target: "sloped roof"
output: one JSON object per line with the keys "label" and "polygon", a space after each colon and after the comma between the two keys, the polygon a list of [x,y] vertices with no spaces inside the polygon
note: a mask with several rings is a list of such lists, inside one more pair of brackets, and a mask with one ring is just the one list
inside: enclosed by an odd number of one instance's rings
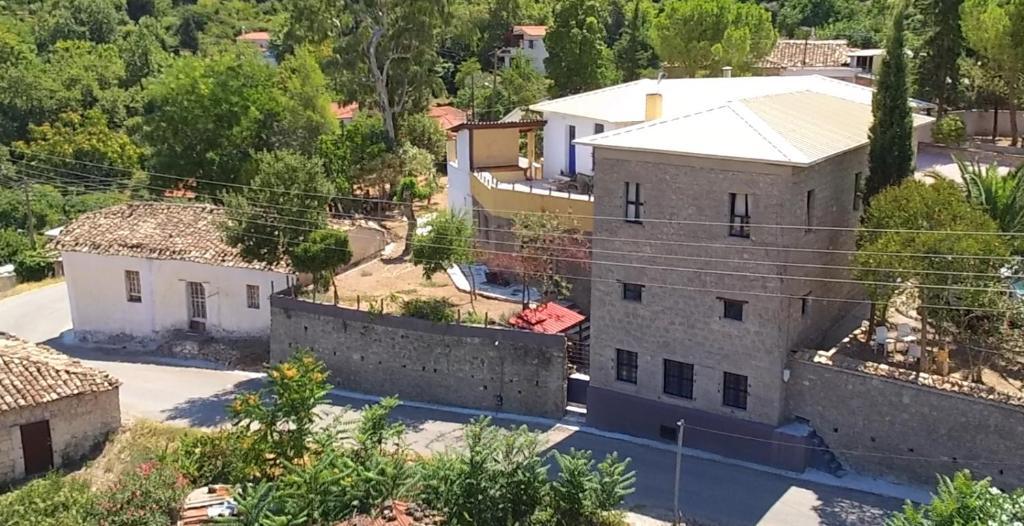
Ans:
{"label": "sloped roof", "polygon": [[457,126],[467,121],[467,113],[460,109],[450,105],[432,106],[428,111],[428,115],[436,121],[443,130],[448,131]]}
{"label": "sloped roof", "polygon": [[260,262],[250,262],[243,259],[238,249],[225,242],[221,228],[225,215],[221,207],[205,204],[180,204],[149,202],[137,202],[118,205],[84,214],[67,226],[51,246],[60,251],[166,260],[176,260],[220,266],[282,272],[290,272],[286,265],[271,266]]}
{"label": "sloped roof", "polygon": [[254,32],[248,32],[240,35],[235,39],[245,41],[258,41],[269,40],[271,36],[269,32],[265,31],[258,31]]}
{"label": "sloped roof", "polygon": [[546,26],[540,25],[518,25],[513,27],[513,34],[521,34],[526,36],[539,37],[544,37],[546,34]]}
{"label": "sloped roof", "polygon": [[[755,161],[786,165],[807,166],[867,143],[872,116],[870,102],[860,102],[813,91],[800,91],[737,100],[678,116],[660,119],[576,140],[578,144],[614,148]],[[932,122],[930,117],[914,115],[915,126]]]}
{"label": "sloped roof", "polygon": [[586,319],[583,315],[553,302],[548,302],[533,308],[524,310],[509,319],[509,324],[520,329],[547,334],[559,334],[580,323]]}
{"label": "sloped roof", "polygon": [[330,110],[334,117],[339,120],[350,119],[359,111],[359,104],[355,102],[343,105],[337,102],[330,102]]}
{"label": "sloped roof", "polygon": [[118,387],[120,382],[105,372],[86,366],[79,361],[43,345],[32,344],[8,334],[0,332],[0,411],[8,411],[42,404],[77,395],[104,392]]}
{"label": "sloped roof", "polygon": [[757,63],[758,67],[842,67],[849,63],[848,53],[852,51],[846,40],[778,40],[769,55]]}

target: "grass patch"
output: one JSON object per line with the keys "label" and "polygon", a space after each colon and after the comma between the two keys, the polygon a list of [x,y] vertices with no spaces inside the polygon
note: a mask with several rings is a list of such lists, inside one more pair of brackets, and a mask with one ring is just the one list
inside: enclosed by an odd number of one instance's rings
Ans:
{"label": "grass patch", "polygon": [[184,427],[171,425],[147,420],[138,420],[130,425],[125,426],[109,439],[101,454],[73,476],[86,480],[93,488],[104,487],[123,476],[126,472],[134,470],[138,465],[157,458],[173,450],[180,437],[201,432]]}
{"label": "grass patch", "polygon": [[0,293],[0,299],[12,297],[27,292],[52,285],[64,282],[64,277],[53,277],[38,281],[21,283],[10,289]]}

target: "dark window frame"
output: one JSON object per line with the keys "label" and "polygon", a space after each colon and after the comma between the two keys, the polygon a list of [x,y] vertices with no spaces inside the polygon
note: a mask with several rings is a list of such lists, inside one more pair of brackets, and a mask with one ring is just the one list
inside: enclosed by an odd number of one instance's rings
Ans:
{"label": "dark window frame", "polygon": [[130,303],[142,303],[141,272],[136,270],[125,270],[124,273],[126,297],[126,301]]}
{"label": "dark window frame", "polygon": [[694,365],[689,363],[668,359],[663,359],[663,393],[672,396],[692,400],[694,387]]}
{"label": "dark window frame", "polygon": [[[744,316],[745,306],[748,302],[747,301],[721,297],[716,298],[722,303],[722,318],[742,322],[744,321]],[[730,309],[730,305],[734,309],[738,307],[739,311],[738,317],[736,316],[730,315],[730,310],[735,315],[735,310]]]}
{"label": "dark window frame", "polygon": [[[639,183],[629,182],[625,182],[625,218],[626,222],[640,224],[643,222],[643,204],[641,186]],[[632,186],[635,191],[631,196],[630,190]],[[630,213],[632,206],[632,216]]]}
{"label": "dark window frame", "polygon": [[248,284],[246,286],[246,296],[247,308],[257,310],[261,309],[260,285]]}
{"label": "dark window frame", "polygon": [[723,372],[722,397],[722,402],[724,406],[731,407],[736,409],[747,410],[749,399],[749,378],[746,376],[726,371]]}
{"label": "dark window frame", "polygon": [[[596,148],[591,147],[591,172],[596,174]],[[601,123],[594,123],[594,135],[604,133],[605,129],[605,125]]]}
{"label": "dark window frame", "polygon": [[621,382],[628,383],[635,385],[638,383],[638,352],[621,349],[616,349],[616,380]]}
{"label": "dark window frame", "polygon": [[814,232],[814,207],[816,194],[815,189],[806,190],[805,199],[805,232]]}
{"label": "dark window frame", "polygon": [[[729,193],[730,210],[729,233],[729,237],[750,238],[750,194],[744,193]],[[743,196],[743,213],[737,213],[737,202],[739,196]]]}
{"label": "dark window frame", "polygon": [[622,300],[627,301],[641,303],[643,300],[643,292],[645,285],[633,283],[622,282]]}
{"label": "dark window frame", "polygon": [[862,208],[863,192],[862,188],[863,184],[863,172],[856,172],[854,175],[854,182],[853,205],[852,207],[853,211],[858,211]]}

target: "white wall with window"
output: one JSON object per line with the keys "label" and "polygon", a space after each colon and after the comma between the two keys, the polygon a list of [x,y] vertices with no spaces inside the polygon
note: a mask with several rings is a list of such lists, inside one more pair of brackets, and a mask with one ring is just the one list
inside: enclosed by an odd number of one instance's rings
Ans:
{"label": "white wall with window", "polygon": [[140,339],[157,339],[162,334],[177,330],[202,330],[210,335],[246,337],[267,335],[270,329],[270,308],[268,298],[272,291],[285,289],[291,277],[283,273],[172,260],[163,260],[67,252],[62,252],[75,336],[82,339],[100,340],[118,336],[128,336]]}
{"label": "white wall with window", "polygon": [[622,124],[599,120],[550,112],[544,112],[544,118],[547,122],[544,129],[544,176],[549,178],[559,175],[569,175],[574,167],[577,174],[594,175],[594,156],[592,146],[573,145],[574,162],[570,162],[570,150],[571,140],[579,139],[600,133],[621,128]]}

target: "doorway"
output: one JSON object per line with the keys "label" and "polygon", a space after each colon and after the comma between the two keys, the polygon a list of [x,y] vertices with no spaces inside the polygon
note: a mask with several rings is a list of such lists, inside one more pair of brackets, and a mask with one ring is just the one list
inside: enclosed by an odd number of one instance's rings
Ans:
{"label": "doorway", "polygon": [[576,146],[574,143],[576,136],[576,127],[573,125],[568,125],[568,171],[569,175],[574,175],[576,172]]}
{"label": "doorway", "polygon": [[20,430],[26,477],[46,473],[53,469],[53,456],[51,435],[49,421],[43,421],[20,425]]}
{"label": "doorway", "polygon": [[207,314],[207,309],[205,287],[202,283],[196,282],[187,282],[187,298],[189,325],[189,330],[197,332],[204,332],[206,328]]}

